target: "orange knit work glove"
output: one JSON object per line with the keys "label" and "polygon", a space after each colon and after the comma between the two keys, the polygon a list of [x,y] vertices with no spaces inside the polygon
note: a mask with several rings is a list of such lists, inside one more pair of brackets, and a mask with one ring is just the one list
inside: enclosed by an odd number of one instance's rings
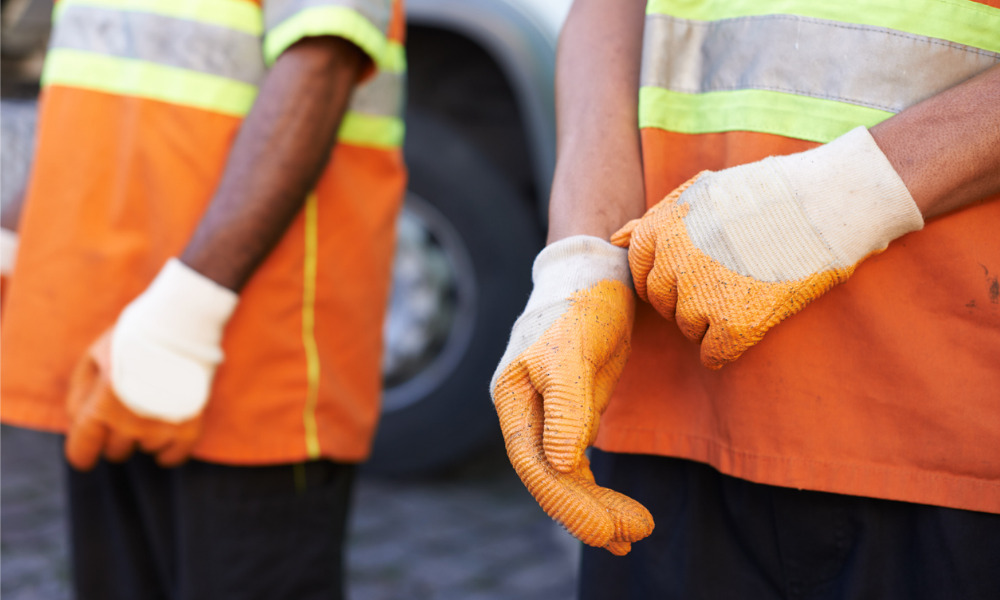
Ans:
{"label": "orange knit work glove", "polygon": [[65,451],[69,463],[78,470],[90,470],[101,456],[112,462],[121,462],[127,459],[137,447],[143,451],[155,455],[158,464],[165,467],[175,466],[185,461],[198,439],[201,429],[201,414],[175,424],[137,415],[120,401],[113,392],[110,377],[111,331],[100,337],[79,361],[71,378],[67,406],[72,425],[67,436]]}
{"label": "orange knit work glove", "polygon": [[110,461],[124,461],[136,448],[154,455],[161,466],[174,466],[188,459],[200,432],[202,411],[207,404],[216,366],[223,360],[221,344],[223,330],[236,306],[237,295],[172,258],[149,287],[123,310],[114,327],[87,350],[74,372],[67,401],[70,423],[65,449],[69,464],[80,470],[91,469],[102,455]]}
{"label": "orange knit work glove", "polygon": [[596,484],[584,452],[596,438],[598,423],[629,354],[634,302],[625,252],[595,237],[577,236],[552,243],[539,254],[533,268],[534,288],[525,310],[513,326],[510,343],[490,384],[508,454],[515,471],[544,510],[583,542],[624,556],[632,543],[650,535],[654,519],[640,503]]}
{"label": "orange knit work glove", "polygon": [[849,277],[865,257],[883,250],[891,240],[923,226],[923,218],[902,181],[866,129],[860,127],[823,146],[794,155],[775,157],[717,172],[703,172],[667,196],[640,219],[632,221],[611,238],[616,245],[629,248],[629,261],[637,294],[654,306],[662,316],[674,320],[685,336],[701,344],[701,362],[714,370],[732,361],[763,338],[767,331]]}

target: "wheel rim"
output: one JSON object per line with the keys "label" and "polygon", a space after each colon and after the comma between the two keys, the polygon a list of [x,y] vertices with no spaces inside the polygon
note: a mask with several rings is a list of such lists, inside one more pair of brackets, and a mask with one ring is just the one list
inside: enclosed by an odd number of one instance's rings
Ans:
{"label": "wheel rim", "polygon": [[412,405],[427,397],[454,371],[470,343],[475,315],[477,294],[473,264],[464,240],[446,217],[425,199],[408,190],[404,207],[397,222],[397,242],[393,266],[392,291],[383,330],[384,345],[383,364],[383,412],[397,411]]}

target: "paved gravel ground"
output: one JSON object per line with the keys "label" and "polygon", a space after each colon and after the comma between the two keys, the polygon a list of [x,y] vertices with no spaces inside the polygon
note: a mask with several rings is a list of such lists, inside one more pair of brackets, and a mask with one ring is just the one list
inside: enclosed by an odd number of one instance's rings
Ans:
{"label": "paved gravel ground", "polygon": [[[348,543],[348,587],[351,600],[429,599],[452,600],[559,600],[573,597],[578,544],[545,516],[517,479],[500,449],[483,454],[448,475],[407,481],[378,479],[364,474],[358,481]],[[61,600],[69,598],[59,439],[55,436],[6,427],[0,429],[0,570],[0,595],[6,600]]]}

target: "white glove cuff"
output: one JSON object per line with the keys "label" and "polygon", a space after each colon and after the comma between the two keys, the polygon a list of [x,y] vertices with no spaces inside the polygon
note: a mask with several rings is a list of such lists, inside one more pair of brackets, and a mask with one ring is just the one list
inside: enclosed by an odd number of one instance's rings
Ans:
{"label": "white glove cuff", "polygon": [[0,274],[4,275],[8,275],[13,271],[18,247],[19,237],[16,232],[6,229],[0,229]]}
{"label": "white glove cuff", "polygon": [[813,150],[776,159],[781,165],[793,193],[800,202],[806,217],[842,265],[854,265],[874,251],[883,249],[894,239],[923,227],[923,218],[907,188],[866,127],[858,127],[827,144]]}
{"label": "white glove cuff", "polygon": [[579,290],[586,289],[603,280],[618,280],[632,288],[632,281],[628,260],[628,251],[598,237],[580,235],[562,239],[547,246],[537,255],[532,270],[533,290],[524,312],[528,312],[539,306],[563,300]]}
{"label": "white glove cuff", "polygon": [[145,292],[124,309],[113,331],[111,343],[111,371],[112,387],[123,403],[138,414],[173,422],[185,420],[199,413],[207,401],[215,368],[223,359],[221,343],[224,328],[236,307],[238,295],[191,269],[176,259],[170,259]]}
{"label": "white glove cuff", "polygon": [[491,396],[499,377],[510,363],[539,339],[544,332],[561,316],[568,310],[571,296],[576,292],[590,287],[601,281],[618,280],[632,288],[631,274],[629,269],[627,249],[619,248],[600,238],[580,235],[562,239],[547,246],[537,256],[532,269],[533,289],[524,311],[514,323],[508,346],[492,378],[490,386]]}

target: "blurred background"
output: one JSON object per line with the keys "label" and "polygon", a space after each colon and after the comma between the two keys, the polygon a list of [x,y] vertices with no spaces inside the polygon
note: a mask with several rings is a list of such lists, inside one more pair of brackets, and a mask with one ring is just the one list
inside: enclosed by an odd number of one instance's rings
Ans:
{"label": "blurred background", "polygon": [[[385,322],[383,415],[372,456],[357,486],[348,553],[351,598],[572,598],[574,591],[577,543],[549,520],[521,485],[506,460],[487,388],[512,324],[530,292],[530,263],[543,245],[547,195],[554,164],[553,80],[556,38],[570,0],[408,0],[408,103],[406,150],[411,182],[399,227],[390,311]],[[57,437],[3,427],[2,432],[0,592],[8,600],[69,597]],[[2,202],[21,192],[30,164],[38,86],[48,33],[52,0],[3,0],[0,81],[2,136]]]}

